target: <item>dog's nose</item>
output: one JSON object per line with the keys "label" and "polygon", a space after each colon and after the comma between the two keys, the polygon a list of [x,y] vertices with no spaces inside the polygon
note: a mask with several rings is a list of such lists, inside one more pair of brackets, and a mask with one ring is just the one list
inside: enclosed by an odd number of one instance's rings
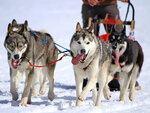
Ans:
{"label": "dog's nose", "polygon": [[81,54],[85,54],[86,52],[86,50],[85,49],[81,49],[80,53],[81,51]]}
{"label": "dog's nose", "polygon": [[15,59],[19,59],[19,55],[17,54],[15,54],[14,57]]}

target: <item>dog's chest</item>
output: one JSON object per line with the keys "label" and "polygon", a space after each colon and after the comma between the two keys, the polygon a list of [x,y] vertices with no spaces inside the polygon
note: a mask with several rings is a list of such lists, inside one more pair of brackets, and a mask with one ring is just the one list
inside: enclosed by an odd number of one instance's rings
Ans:
{"label": "dog's chest", "polygon": [[100,67],[98,61],[93,60],[92,63],[91,61],[89,65],[85,65],[80,67],[81,66],[75,66],[75,68],[74,68],[77,74],[77,75],[85,77],[96,76],[97,76],[100,70]]}
{"label": "dog's chest", "polygon": [[131,71],[133,67],[133,63],[132,63],[128,65],[120,65],[121,69],[121,72],[130,72]]}

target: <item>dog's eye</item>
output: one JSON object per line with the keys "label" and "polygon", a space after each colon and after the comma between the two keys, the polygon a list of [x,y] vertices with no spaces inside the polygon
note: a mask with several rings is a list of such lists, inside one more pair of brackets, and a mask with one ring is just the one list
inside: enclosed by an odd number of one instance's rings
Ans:
{"label": "dog's eye", "polygon": [[122,43],[122,40],[120,39],[119,38],[118,43]]}
{"label": "dog's eye", "polygon": [[9,46],[13,49],[15,47],[12,45]]}
{"label": "dog's eye", "polygon": [[112,38],[110,38],[110,42],[113,42],[115,40]]}
{"label": "dog's eye", "polygon": [[90,44],[90,42],[85,43],[88,44]]}
{"label": "dog's eye", "polygon": [[18,48],[22,48],[23,46],[23,44],[19,44],[18,47]]}
{"label": "dog's eye", "polygon": [[76,43],[81,44],[81,42],[79,41]]}
{"label": "dog's eye", "polygon": [[14,44],[12,42],[9,46],[8,44],[8,48],[13,51],[15,48]]}

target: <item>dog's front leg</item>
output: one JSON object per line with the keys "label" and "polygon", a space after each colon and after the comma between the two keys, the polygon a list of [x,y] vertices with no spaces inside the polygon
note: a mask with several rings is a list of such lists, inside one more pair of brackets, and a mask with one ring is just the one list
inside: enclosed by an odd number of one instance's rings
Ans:
{"label": "dog's front leg", "polygon": [[75,74],[75,78],[76,86],[76,106],[81,106],[82,102],[82,101],[78,99],[78,98],[82,91],[83,81],[83,77],[82,77],[79,75]]}
{"label": "dog's front leg", "polygon": [[[99,106],[101,102],[102,92],[103,94],[104,87],[106,84],[107,81],[108,83],[110,79],[111,81],[111,75],[109,76],[110,78],[107,78],[109,73],[109,69],[110,61],[109,59],[106,61],[105,61],[100,70],[98,74],[98,79],[99,87],[99,91],[97,97],[97,101],[95,106]],[[106,95],[110,96],[110,93],[108,89],[107,89],[106,93],[109,93]],[[106,88],[108,88],[107,85]]]}
{"label": "dog's front leg", "polygon": [[135,90],[135,86],[137,78],[139,75],[139,66],[135,65],[132,71],[131,77],[130,88],[129,94],[129,98],[132,102],[134,100]]}
{"label": "dog's front leg", "polygon": [[36,76],[33,77],[32,86],[32,95],[33,97],[37,97],[38,96],[37,89],[38,89],[39,77],[41,73],[41,72],[40,68],[39,71],[37,67],[35,70],[34,68],[34,75]]}
{"label": "dog's front leg", "polygon": [[96,104],[97,94],[97,90],[96,83],[94,87],[92,90],[92,97],[94,104]]}
{"label": "dog's front leg", "polygon": [[111,98],[110,90],[108,84],[113,78],[112,74],[109,74],[107,78],[106,83],[103,90],[104,98],[108,100]]}
{"label": "dog's front leg", "polygon": [[93,76],[91,77],[90,77],[86,86],[83,90],[78,98],[78,100],[83,101],[85,100],[87,95],[90,90],[94,88],[94,84],[95,86],[97,81],[97,76]]}
{"label": "dog's front leg", "polygon": [[98,77],[99,89],[97,97],[97,100],[95,106],[99,106],[101,102],[102,95],[104,88],[104,87],[106,83],[106,78],[107,74],[105,73],[102,74],[101,72],[102,76],[101,74],[99,78]]}
{"label": "dog's front leg", "polygon": [[[42,72],[39,78],[40,80],[40,94],[43,95],[45,94],[47,86],[47,78],[46,74]],[[42,67],[42,69],[43,69],[43,68]]]}
{"label": "dog's front leg", "polygon": [[21,72],[17,70],[15,70],[10,68],[10,91],[12,95],[12,99],[16,101],[18,98],[18,89],[19,83],[22,77],[22,72]]}
{"label": "dog's front leg", "polygon": [[[26,72],[29,74],[26,74],[26,78],[24,90],[23,92],[21,101],[19,105],[23,106],[27,106],[27,102],[28,103],[30,104],[31,102],[31,98],[30,100],[31,96],[28,94],[31,93],[30,90],[32,81],[34,74],[34,68],[31,69]],[[29,95],[29,99],[28,97]]]}
{"label": "dog's front leg", "polygon": [[[46,72],[48,72],[49,86],[49,87],[48,97],[52,102],[55,97],[54,90],[54,74],[55,64],[54,64],[48,67],[48,71]],[[46,69],[46,68],[45,67],[45,69]]]}
{"label": "dog's front leg", "polygon": [[[126,98],[126,94],[129,86],[129,84],[131,80],[131,75],[127,75],[129,74],[125,72],[121,72],[120,75],[121,76],[123,77],[119,77],[120,88],[120,101],[121,101],[125,102]],[[121,79],[123,79],[123,82],[121,82],[120,83]]]}

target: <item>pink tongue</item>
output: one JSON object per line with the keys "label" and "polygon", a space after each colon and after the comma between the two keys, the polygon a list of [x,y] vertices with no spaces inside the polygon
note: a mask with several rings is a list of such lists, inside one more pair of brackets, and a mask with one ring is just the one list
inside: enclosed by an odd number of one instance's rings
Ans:
{"label": "pink tongue", "polygon": [[72,63],[73,65],[77,65],[82,57],[84,57],[84,55],[80,55],[79,53],[76,57],[72,58]]}
{"label": "pink tongue", "polygon": [[18,69],[17,68],[19,62],[19,60],[15,60],[13,59],[12,58],[11,63],[14,69]]}
{"label": "pink tongue", "polygon": [[115,63],[118,67],[119,65],[120,67],[119,60],[120,55],[119,50],[115,50],[114,52],[115,56]]}

